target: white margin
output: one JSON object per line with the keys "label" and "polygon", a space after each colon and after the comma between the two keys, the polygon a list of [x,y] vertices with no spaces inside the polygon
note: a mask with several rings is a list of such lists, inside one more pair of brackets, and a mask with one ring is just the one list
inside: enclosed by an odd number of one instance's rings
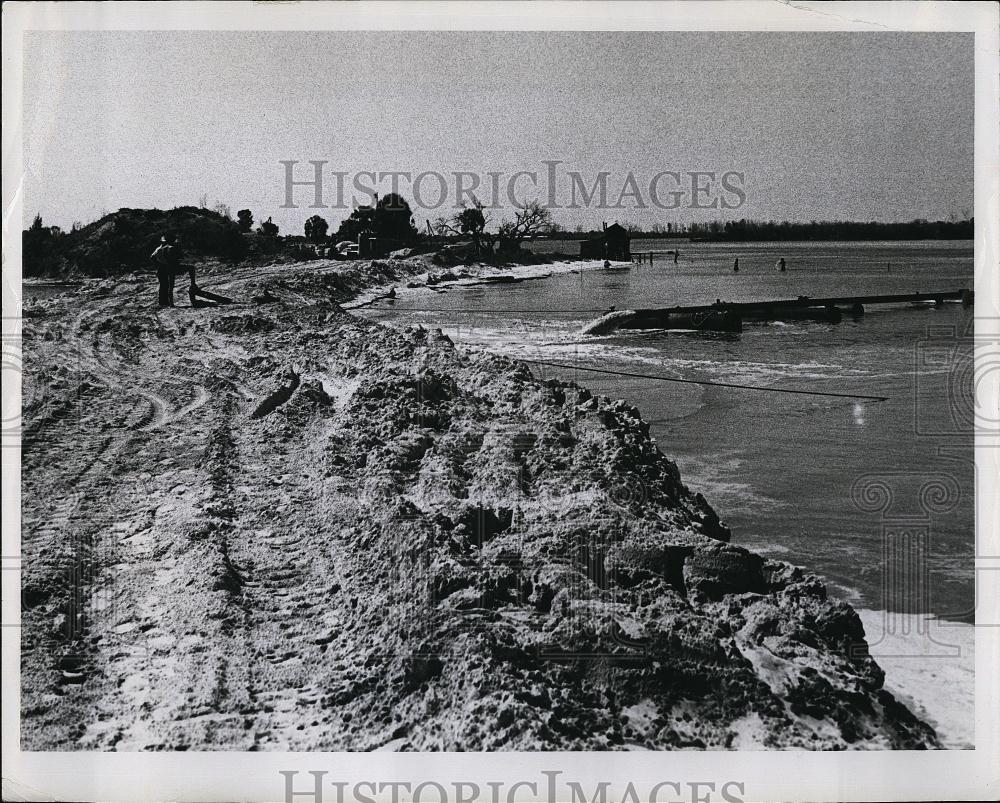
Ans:
{"label": "white margin", "polygon": [[[311,770],[327,770],[327,780],[436,780],[447,785],[457,780],[542,780],[541,770],[560,770],[589,789],[599,780],[618,779],[608,800],[620,799],[625,782],[647,787],[660,781],[715,781],[717,791],[728,779],[744,782],[744,800],[887,800],[998,799],[1000,792],[1000,626],[976,628],[976,750],[928,752],[757,752],[373,754],[343,753],[21,753],[18,748],[19,677],[18,630],[3,627],[3,767],[5,799],[48,800],[282,800],[285,792],[280,770],[298,770],[300,788]],[[21,34],[26,30],[184,30],[615,30],[976,31],[975,191],[977,337],[980,318],[1000,322],[1000,167],[1000,38],[996,3],[878,2],[562,2],[427,2],[263,3],[236,2],[4,3],[3,8],[3,258],[2,291],[4,337],[18,333],[20,308],[21,154]],[[979,612],[987,622],[1000,623],[997,582],[1000,577],[999,503],[996,490],[1000,461],[996,448],[977,438],[977,584]],[[18,554],[20,514],[19,452],[3,448],[3,556]],[[995,410],[1000,399],[997,371],[983,372],[977,365],[978,399]],[[3,571],[4,622],[19,604],[19,572]],[[4,367],[4,408],[20,395],[19,379]],[[324,800],[337,800],[330,785]],[[16,567],[4,557],[4,569]]]}

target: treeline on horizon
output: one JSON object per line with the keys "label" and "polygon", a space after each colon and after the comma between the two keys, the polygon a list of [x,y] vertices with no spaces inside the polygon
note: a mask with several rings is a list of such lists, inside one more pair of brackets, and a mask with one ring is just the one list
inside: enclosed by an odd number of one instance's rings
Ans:
{"label": "treeline on horizon", "polygon": [[680,230],[632,231],[632,238],[678,237],[715,242],[734,241],[746,241],[837,240],[841,241],[890,240],[937,240],[972,239],[974,235],[974,217],[960,220],[930,221],[923,219],[897,223],[842,221],[783,222],[746,220],[692,224]]}
{"label": "treeline on horizon", "polygon": [[[182,235],[186,250],[235,262],[249,257],[274,255],[282,250],[301,258],[312,246],[344,240],[359,242],[363,232],[377,232],[385,251],[428,239],[414,224],[411,208],[402,197],[389,195],[373,206],[357,208],[334,229],[326,220],[314,214],[304,222],[304,235],[279,235],[279,228],[269,217],[255,228],[252,210],[241,209],[234,220],[227,205],[181,206],[171,210],[123,208],[87,225],[76,223],[68,233],[55,226],[46,226],[38,215],[22,234],[22,262],[25,276],[56,275],[77,271],[90,276],[100,276],[148,266],[149,255],[164,234]],[[635,238],[671,238],[708,242],[773,241],[956,240],[973,239],[974,217],[960,220],[930,221],[922,219],[896,223],[841,221],[782,222],[746,220],[687,224],[655,224],[645,230],[628,221],[616,220]],[[496,232],[487,232],[489,221],[480,208],[465,208],[450,219],[441,218],[431,227],[437,243],[470,239],[481,258],[520,248],[523,239],[581,240],[601,235],[600,230],[584,231],[581,225],[570,232],[553,219],[549,210],[534,202],[518,212],[513,221],[494,221]]]}

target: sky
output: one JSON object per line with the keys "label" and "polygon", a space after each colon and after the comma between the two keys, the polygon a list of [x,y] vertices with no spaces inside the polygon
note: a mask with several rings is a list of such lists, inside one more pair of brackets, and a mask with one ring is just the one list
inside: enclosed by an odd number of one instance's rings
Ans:
{"label": "sky", "polygon": [[[567,207],[574,170],[588,187],[606,171],[610,208],[554,208],[554,219],[568,228],[618,221],[646,225],[722,219],[877,220],[946,219],[971,214],[973,200],[974,35],[946,33],[320,32],[32,32],[25,34],[24,138],[26,219],[40,213],[48,225],[87,223],[122,206],[167,208],[207,201],[252,210],[258,221],[271,216],[284,232],[300,232],[305,218],[318,212],[336,225],[350,209],[310,209],[312,188],[294,188],[295,209],[286,209],[284,160],[297,160],[295,179],[312,178],[309,160],[324,160],[324,203],[336,203],[334,171],[347,173],[344,203],[369,200],[351,188],[361,171],[439,171],[450,186],[443,206],[430,210],[438,195],[436,178],[423,182],[417,221],[454,212],[454,171],[501,175],[499,219],[510,213],[506,181],[520,169],[539,172],[539,196],[547,194],[545,160],[557,161],[558,206]],[[735,209],[692,208],[690,173],[715,172],[699,202],[728,201]],[[670,189],[688,190],[676,209],[658,208],[650,198],[649,183],[665,171],[676,172],[657,183],[661,205]],[[718,186],[726,172],[737,173],[744,200]],[[512,193],[516,201],[535,196],[530,180],[522,177]],[[640,194],[619,199],[631,171]],[[402,195],[413,201],[412,187],[401,178]]]}

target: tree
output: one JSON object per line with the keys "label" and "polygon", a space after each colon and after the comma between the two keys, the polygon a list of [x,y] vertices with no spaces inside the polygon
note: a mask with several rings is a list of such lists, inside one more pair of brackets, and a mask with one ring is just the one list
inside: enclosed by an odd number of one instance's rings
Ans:
{"label": "tree", "polygon": [[449,235],[465,235],[471,237],[479,255],[493,255],[494,251],[510,253],[517,251],[524,240],[539,234],[551,232],[552,228],[551,212],[538,201],[532,201],[516,213],[513,221],[503,221],[494,235],[485,230],[489,222],[483,211],[482,204],[477,201],[474,207],[465,208],[451,219],[438,218],[435,225],[436,233],[443,236]]}
{"label": "tree", "polygon": [[506,221],[501,224],[497,233],[498,250],[502,252],[516,252],[524,240],[539,234],[549,231],[552,223],[551,211],[536,200],[530,202],[523,208],[516,213],[514,221]]}
{"label": "tree", "polygon": [[410,243],[417,239],[418,233],[413,223],[412,212],[407,201],[396,193],[389,193],[377,201],[374,206],[360,206],[355,208],[347,219],[340,224],[336,236],[338,240],[348,240],[359,242],[362,237],[375,236],[380,240]]}
{"label": "tree", "polygon": [[470,236],[478,256],[491,256],[497,236],[485,231],[489,221],[483,210],[482,204],[476,200],[475,206],[464,208],[451,218],[439,217],[434,224],[434,230],[436,234],[443,237],[452,236]]}
{"label": "tree", "polygon": [[481,250],[482,239],[487,223],[486,217],[482,210],[482,204],[477,202],[475,207],[465,208],[456,216],[455,220],[460,232],[471,236],[478,252]]}
{"label": "tree", "polygon": [[279,228],[278,225],[274,224],[270,216],[267,220],[262,223],[259,229],[260,233],[266,236],[277,236],[279,232]]}
{"label": "tree", "polygon": [[461,234],[471,236],[478,255],[491,255],[493,250],[496,239],[495,235],[488,234],[485,229],[489,222],[488,217],[484,214],[481,202],[476,201],[475,206],[463,209],[455,218],[455,225]]}
{"label": "tree", "polygon": [[411,242],[417,238],[418,233],[413,223],[412,211],[407,201],[397,193],[388,193],[376,202],[373,219],[374,233],[378,238],[399,241],[407,243]]}
{"label": "tree", "polygon": [[370,206],[359,206],[352,210],[350,216],[341,222],[336,236],[338,240],[348,240],[359,243],[359,237],[368,235],[373,231],[374,209]]}
{"label": "tree", "polygon": [[316,243],[321,242],[326,239],[329,226],[326,220],[318,215],[314,215],[305,221],[304,231],[306,238]]}
{"label": "tree", "polygon": [[29,276],[51,274],[57,270],[59,262],[58,256],[60,239],[63,235],[61,230],[58,226],[46,227],[39,213],[34,219],[30,227],[22,233],[22,262],[24,275]]}
{"label": "tree", "polygon": [[250,209],[243,209],[238,211],[237,215],[239,227],[242,232],[247,232],[251,231],[253,223],[253,215]]}

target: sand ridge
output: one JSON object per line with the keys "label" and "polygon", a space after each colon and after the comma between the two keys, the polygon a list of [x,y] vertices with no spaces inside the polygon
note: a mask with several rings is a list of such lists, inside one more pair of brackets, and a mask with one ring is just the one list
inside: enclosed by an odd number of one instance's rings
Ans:
{"label": "sand ridge", "polygon": [[37,305],[24,329],[23,531],[22,742],[25,749],[172,750],[412,750],[766,748],[920,748],[940,746],[933,731],[882,688],[883,672],[865,652],[862,622],[847,604],[829,601],[815,576],[728,543],[728,532],[706,500],[686,489],[676,467],[652,442],[638,409],[573,384],[535,379],[526,364],[456,347],[442,334],[419,329],[401,332],[357,319],[339,306],[365,289],[421,274],[426,264],[316,262],[301,266],[205,270],[204,286],[243,302],[229,307],[156,309],[151,278],[134,276],[88,283],[80,292]]}

